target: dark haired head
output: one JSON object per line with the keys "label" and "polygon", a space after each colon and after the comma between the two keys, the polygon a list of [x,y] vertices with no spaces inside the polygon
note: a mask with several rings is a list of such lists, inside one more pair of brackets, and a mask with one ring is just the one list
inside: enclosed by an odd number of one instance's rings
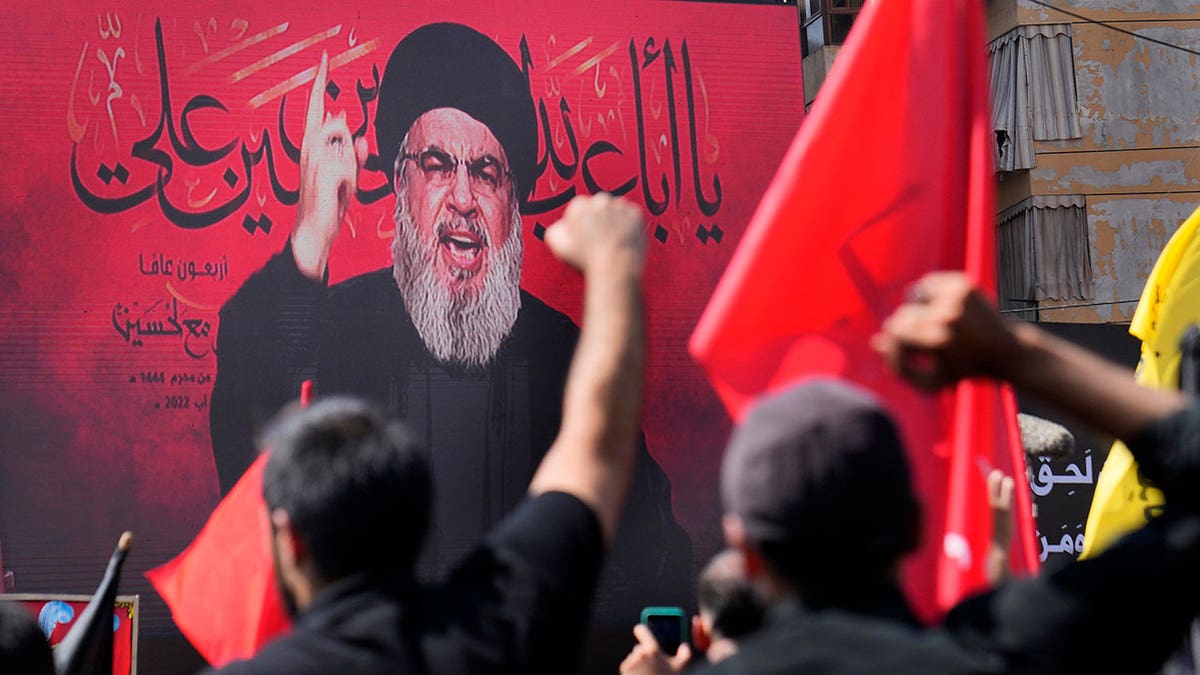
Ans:
{"label": "dark haired head", "polygon": [[766,610],[765,600],[755,589],[745,573],[741,557],[736,551],[726,550],[714,557],[703,570],[697,581],[698,604],[700,611],[711,617],[711,630],[714,637],[737,639],[754,632],[762,623]]}
{"label": "dark haired head", "polygon": [[917,544],[919,508],[900,436],[890,416],[870,393],[842,381],[818,378],[761,399],[730,438],[722,470],[721,491],[726,512],[740,516],[748,539],[755,543],[772,566],[805,594],[876,579],[894,570],[896,563]]}
{"label": "dark haired head", "polygon": [[259,444],[270,452],[263,479],[263,495],[269,510],[284,510],[304,542],[320,576],[332,581],[356,573],[388,574],[411,569],[422,547],[428,527],[433,488],[428,465],[411,433],[400,423],[389,420],[374,406],[353,398],[335,397],[321,400],[306,408],[283,412],[270,425]]}
{"label": "dark haired head", "polygon": [[46,636],[39,627],[36,621],[19,603],[0,600],[0,673],[20,673],[24,675],[53,675],[55,671],[52,654]]}

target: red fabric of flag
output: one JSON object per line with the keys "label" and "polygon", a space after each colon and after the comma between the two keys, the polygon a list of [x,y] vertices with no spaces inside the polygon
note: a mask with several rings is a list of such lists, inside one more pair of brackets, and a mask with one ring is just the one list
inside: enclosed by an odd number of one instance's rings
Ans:
{"label": "red fabric of flag", "polygon": [[923,395],[891,376],[868,342],[916,278],[936,269],[968,269],[976,281],[991,289],[994,248],[993,180],[981,3],[976,0],[893,0],[866,4],[808,116],[762,200],[691,339],[690,348],[736,420],[755,397],[815,373],[843,377],[875,391],[896,418],[906,442],[926,514],[922,548],[905,565],[905,586],[916,610],[931,619],[963,594],[981,585],[992,530],[984,482],[988,468],[1000,468],[1015,477],[1019,498],[1013,564],[1015,571],[1035,570],[1027,492],[1019,444],[1014,448],[1007,430],[1015,430],[1015,410],[1003,411],[1001,389],[991,382],[962,384],[971,394]]}
{"label": "red fabric of flag", "polygon": [[196,649],[211,665],[219,667],[230,661],[252,656],[260,646],[289,628],[290,624],[275,580],[269,545],[269,523],[262,495],[262,477],[267,457],[264,452],[251,466],[216,508],[201,531],[187,549],[169,562],[146,573],[148,579],[170,608],[175,623]]}

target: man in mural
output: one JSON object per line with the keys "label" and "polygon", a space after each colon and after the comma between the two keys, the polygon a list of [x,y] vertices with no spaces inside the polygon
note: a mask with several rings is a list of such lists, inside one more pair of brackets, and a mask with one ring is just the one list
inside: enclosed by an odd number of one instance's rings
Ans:
{"label": "man in mural", "polygon": [[[382,79],[375,126],[380,163],[396,195],[394,265],[327,287],[329,251],[356,185],[356,173],[366,157],[366,141],[354,142],[344,118],[324,115],[326,65],[323,59],[311,96],[301,159],[301,182],[296,224],[287,246],[241,287],[222,309],[211,417],[213,448],[222,494],[228,491],[254,459],[253,436],[258,426],[296,395],[304,379],[315,380],[318,395],[345,393],[368,397],[411,425],[429,451],[436,489],[431,537],[419,566],[425,575],[441,573],[477,544],[485,533],[522,498],[531,476],[559,430],[565,377],[579,331],[570,319],[519,288],[522,259],[520,205],[537,178],[537,124],[528,79],[499,45],[476,31],[457,24],[432,24],[414,30],[393,50]],[[687,595],[691,543],[672,517],[668,479],[640,442],[639,458],[623,519],[598,596],[600,615],[625,624],[638,605],[657,597],[674,602]]]}
{"label": "man in mural", "polygon": [[291,631],[268,644],[249,660],[226,665],[222,675],[275,673],[475,675],[486,673],[564,674],[578,671],[590,604],[606,546],[612,542],[637,453],[635,441],[645,343],[641,323],[641,282],[645,241],[643,209],[628,202],[600,195],[574,200],[545,238],[557,258],[581,270],[586,282],[585,315],[579,349],[571,367],[561,429],[528,486],[526,498],[437,587],[413,583],[412,570],[426,534],[433,487],[427,457],[406,425],[387,418],[375,405],[347,396],[324,397],[306,408],[286,409],[268,428],[261,442],[272,451],[261,476],[275,576],[294,621]]}

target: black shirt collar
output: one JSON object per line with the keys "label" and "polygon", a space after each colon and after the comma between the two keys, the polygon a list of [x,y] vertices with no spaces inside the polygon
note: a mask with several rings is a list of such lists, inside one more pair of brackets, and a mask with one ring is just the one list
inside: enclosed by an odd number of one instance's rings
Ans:
{"label": "black shirt collar", "polygon": [[363,605],[382,600],[398,600],[411,595],[418,584],[410,574],[383,576],[361,573],[342,578],[327,584],[315,594],[311,603],[296,617],[296,623],[307,627],[318,628],[337,621]]}
{"label": "black shirt collar", "polygon": [[846,612],[895,621],[914,628],[921,628],[922,624],[916,617],[900,589],[892,583],[881,582],[873,585],[857,587],[853,589],[820,597],[793,597],[776,604],[769,613],[768,620],[772,623],[781,622],[810,613],[830,610]]}

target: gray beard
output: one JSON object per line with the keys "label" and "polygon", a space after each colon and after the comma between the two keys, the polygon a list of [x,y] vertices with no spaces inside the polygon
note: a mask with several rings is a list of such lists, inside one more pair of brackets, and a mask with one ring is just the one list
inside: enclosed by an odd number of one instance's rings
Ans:
{"label": "gray beard", "polygon": [[[485,228],[477,220],[460,218],[439,222],[431,238],[421,241],[407,208],[405,194],[399,193],[395,213],[396,231],[393,242],[393,275],[415,328],[429,351],[439,361],[478,367],[489,363],[511,330],[520,308],[519,286],[523,253],[520,214],[514,206],[508,237],[500,248],[492,248]],[[437,274],[435,264],[441,233],[454,229],[467,230],[480,237],[488,256],[482,288],[467,290],[450,288]],[[468,280],[474,273],[456,268],[456,280]]]}

